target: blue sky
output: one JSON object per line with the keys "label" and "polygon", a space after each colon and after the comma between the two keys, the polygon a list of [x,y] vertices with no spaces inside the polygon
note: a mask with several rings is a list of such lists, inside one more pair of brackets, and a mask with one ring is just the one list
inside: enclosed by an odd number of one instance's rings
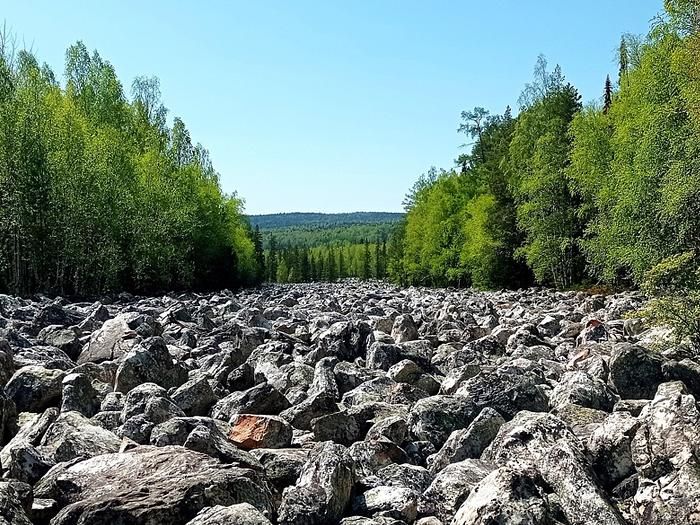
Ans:
{"label": "blue sky", "polygon": [[185,121],[194,140],[203,143],[210,151],[225,191],[237,190],[246,200],[248,213],[292,211],[399,211],[403,195],[420,173],[433,166],[450,168],[464,140],[456,131],[461,110],[480,105],[499,113],[509,104],[514,106],[540,52],[553,64],[560,63],[568,80],[578,87],[586,101],[600,96],[606,74],[616,75],[614,51],[623,32],[646,33],[650,21],[661,8],[661,0],[589,0],[585,3],[557,0],[425,0],[420,2],[411,0],[179,1],[63,1],[0,0],[0,19],[62,78],[65,47],[80,39],[114,65],[127,91],[135,75],[159,76],[165,106]]}

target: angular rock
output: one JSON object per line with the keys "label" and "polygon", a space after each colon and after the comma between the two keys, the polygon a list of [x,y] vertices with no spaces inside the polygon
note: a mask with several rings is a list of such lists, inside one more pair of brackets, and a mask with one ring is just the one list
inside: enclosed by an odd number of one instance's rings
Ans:
{"label": "angular rock", "polygon": [[231,429],[227,437],[237,446],[244,449],[267,448],[283,448],[287,447],[291,444],[292,436],[292,427],[283,419],[276,416],[266,416],[247,414],[239,414],[233,416],[230,422]]}
{"label": "angular rock", "polygon": [[17,370],[5,386],[5,395],[15,403],[18,411],[36,412],[41,411],[51,406],[58,406],[61,397],[62,387],[62,381],[65,375],[64,371],[53,369],[49,369],[36,365],[30,365]]}
{"label": "angular rock", "polygon": [[594,378],[583,372],[567,372],[561,378],[553,390],[550,396],[550,405],[554,408],[560,408],[568,404],[573,403],[585,407],[610,412],[618,399],[612,391],[600,379]]}
{"label": "angular rock", "polygon": [[351,492],[355,479],[353,461],[346,448],[341,445],[325,442],[315,446],[298,479],[296,485],[286,490],[278,513],[278,523],[285,525],[322,525],[339,521],[350,500]]}
{"label": "angular rock", "polygon": [[500,428],[505,422],[499,413],[488,407],[481,411],[466,429],[455,430],[435,456],[429,459],[430,472],[437,473],[449,464],[468,459],[477,459],[496,436]]}
{"label": "angular rock", "polygon": [[445,523],[450,523],[452,519],[462,504],[469,495],[474,487],[494,469],[493,465],[476,459],[470,459],[450,464],[438,473],[419,501],[418,511],[420,516],[435,516]]}
{"label": "angular rock", "polygon": [[413,318],[409,315],[399,315],[394,321],[391,334],[393,339],[398,343],[415,340],[419,338],[419,335]]}
{"label": "angular rock", "polygon": [[143,346],[134,346],[123,358],[117,370],[115,381],[115,391],[126,392],[143,383],[154,383],[166,388],[177,387],[187,381],[187,372],[180,364],[175,364],[165,343],[162,338],[156,337],[145,342]]}
{"label": "angular rock", "polygon": [[228,396],[220,400],[213,406],[211,414],[215,419],[229,420],[237,414],[277,415],[290,406],[289,402],[278,390],[266,383],[262,383],[242,392],[234,392]]}
{"label": "angular rock", "polygon": [[226,507],[219,505],[205,508],[192,520],[187,523],[187,525],[224,525],[228,524],[263,525],[272,525],[270,521],[257,509],[249,503],[241,503]]}
{"label": "angular rock", "polygon": [[641,346],[624,343],[620,343],[614,347],[610,360],[610,379],[622,399],[653,399],[657,388],[664,380],[663,369],[663,360],[660,356]]}
{"label": "angular rock", "polygon": [[369,516],[375,516],[388,517],[402,520],[408,523],[415,521],[417,512],[417,501],[419,494],[413,490],[403,487],[380,486],[368,490],[354,500],[352,505],[353,511]]}
{"label": "angular rock", "polygon": [[273,512],[270,494],[260,476],[251,470],[224,464],[206,455],[177,446],[161,447],[141,446],[124,453],[107,454],[76,463],[62,463],[50,470],[35,487],[35,497],[55,499],[63,508],[52,521],[52,525],[87,523],[94,525],[150,525],[156,523],[186,524],[204,508],[218,505],[227,506],[242,503],[250,503],[266,516],[271,516]]}
{"label": "angular rock", "polygon": [[558,523],[547,499],[547,486],[535,469],[525,466],[506,466],[498,469],[487,476],[474,487],[454,517],[452,525],[489,525],[493,524],[506,525],[549,525]]}
{"label": "angular rock", "polygon": [[100,409],[101,404],[98,392],[93,388],[92,383],[85,374],[71,373],[64,377],[62,383],[63,387],[62,394],[61,412],[76,411],[81,413],[87,417],[91,417],[97,413]]}
{"label": "angular rock", "polygon": [[118,451],[121,441],[115,434],[103,428],[93,424],[89,419],[77,412],[64,412],[59,415],[43,436],[39,450],[53,461],[58,462],[69,461],[76,458],[89,458]]}
{"label": "angular rock", "polygon": [[180,407],[187,416],[203,416],[208,414],[211,407],[218,399],[205,376],[200,378],[189,380],[176,389],[171,396],[172,401]]}
{"label": "angular rock", "polygon": [[505,464],[514,460],[522,465],[531,465],[537,468],[545,482],[556,492],[564,515],[571,524],[585,524],[587,519],[600,524],[623,525],[624,521],[618,511],[604,496],[587,464],[583,448],[578,440],[561,420],[552,415],[522,411],[514,419],[502,426],[496,438],[483,454],[482,459],[497,464]]}
{"label": "angular rock", "polygon": [[478,413],[477,408],[471,400],[464,396],[442,396],[438,395],[422,399],[415,403],[409,412],[408,422],[411,434],[416,440],[427,440],[437,447],[441,447],[454,430],[467,427]]}

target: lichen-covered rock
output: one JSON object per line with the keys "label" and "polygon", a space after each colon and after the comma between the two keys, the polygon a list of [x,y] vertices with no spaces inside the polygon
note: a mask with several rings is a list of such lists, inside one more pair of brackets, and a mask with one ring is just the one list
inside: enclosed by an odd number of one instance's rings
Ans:
{"label": "lichen-covered rock", "polygon": [[614,393],[610,390],[604,382],[599,379],[592,377],[584,372],[577,371],[565,373],[559,380],[551,393],[549,401],[552,408],[559,408],[572,403],[584,407],[611,412],[618,399]]}
{"label": "lichen-covered rock", "polygon": [[700,425],[700,414],[694,397],[688,393],[680,381],[661,384],[652,402],[643,409],[638,419],[640,424],[632,443],[632,461],[641,476],[631,511],[636,524],[660,525],[696,522],[700,516],[698,512],[700,506],[700,435],[697,431]]}
{"label": "lichen-covered rock", "polygon": [[61,412],[76,411],[81,413],[87,417],[91,417],[97,413],[100,409],[101,402],[99,393],[94,388],[90,379],[86,375],[77,373],[70,373],[63,378],[62,385],[63,385],[62,394]]}
{"label": "lichen-covered rock", "polygon": [[202,378],[189,380],[180,386],[172,393],[171,397],[172,401],[180,407],[187,416],[203,416],[208,414],[211,407],[218,399],[206,377],[200,377]]}
{"label": "lichen-covered rock", "polygon": [[270,521],[257,509],[249,503],[242,503],[225,507],[220,505],[205,508],[199,512],[195,518],[187,523],[187,525],[224,525],[228,524],[255,525],[272,525]]}
{"label": "lichen-covered rock", "polygon": [[344,446],[326,442],[317,445],[311,453],[301,472],[296,484],[285,492],[278,514],[279,523],[285,525],[321,525],[338,521],[349,503],[355,476],[352,458]]}
{"label": "lichen-covered rock", "polygon": [[41,441],[40,451],[55,462],[69,461],[76,458],[86,458],[118,451],[122,441],[115,434],[99,426],[95,425],[87,418],[78,412],[62,412],[47,430]]}
{"label": "lichen-covered rock", "polygon": [[415,491],[411,489],[403,487],[383,486],[379,486],[368,490],[354,499],[352,506],[353,510],[358,513],[368,516],[375,516],[388,517],[402,520],[408,523],[415,521],[417,512],[417,502],[419,494]]}
{"label": "lichen-covered rock", "polygon": [[136,332],[131,329],[127,322],[127,316],[120,315],[113,319],[106,320],[101,328],[92,333],[89,341],[86,347],[80,354],[77,360],[78,364],[89,362],[98,363],[104,361],[110,361],[117,360],[124,356],[131,348],[135,342]]}
{"label": "lichen-covered rock", "polygon": [[216,403],[212,409],[211,415],[215,418],[225,420],[229,420],[234,416],[238,414],[278,415],[284,410],[290,406],[289,401],[277,390],[267,383],[263,383],[241,392],[234,392],[220,400]]}
{"label": "lichen-covered rock", "polygon": [[550,414],[521,411],[514,419],[502,426],[495,439],[482,455],[482,459],[500,465],[515,461],[522,465],[533,465],[541,474],[543,479],[557,495],[563,512],[570,523],[583,525],[587,519],[599,524],[624,525],[624,520],[616,509],[606,498],[596,483],[596,480],[586,461],[584,449],[580,442],[560,419]]}
{"label": "lichen-covered rock", "polygon": [[5,386],[5,393],[14,403],[18,411],[34,412],[43,410],[51,406],[59,406],[62,389],[62,381],[66,372],[56,369],[50,369],[37,365],[28,365],[16,371]]}
{"label": "lichen-covered rock", "polygon": [[445,523],[450,523],[457,511],[476,485],[494,469],[493,465],[477,459],[469,459],[448,465],[437,474],[432,482],[422,495],[419,502],[418,511],[420,516],[435,516]]}
{"label": "lichen-covered rock", "polygon": [[501,415],[493,409],[487,407],[481,411],[466,429],[455,430],[449,437],[437,454],[428,459],[431,472],[436,473],[449,464],[468,459],[478,459],[484,450],[496,436],[500,428],[505,422]]}
{"label": "lichen-covered rock", "polygon": [[270,495],[258,472],[224,464],[206,455],[176,446],[162,447],[142,446],[126,452],[102,455],[83,461],[58,464],[45,475],[35,488],[35,497],[55,499],[63,508],[51,523],[57,525],[88,523],[95,525],[149,525],[155,523],[185,524],[196,516],[203,508],[219,505],[228,506],[240,503],[250,503],[266,516],[272,516],[273,510]]}
{"label": "lichen-covered rock", "polygon": [[183,384],[187,379],[187,370],[178,363],[175,363],[163,339],[159,337],[155,337],[145,342],[143,346],[139,345],[133,347],[123,358],[117,370],[115,381],[115,391],[126,392],[143,383],[154,383],[166,388],[177,387]]}
{"label": "lichen-covered rock", "polygon": [[610,359],[610,379],[622,399],[653,399],[657,388],[664,380],[663,367],[663,359],[657,354],[641,346],[627,343],[620,343],[615,346]]}
{"label": "lichen-covered rock", "polygon": [[[550,525],[558,522],[548,503],[546,484],[535,469],[525,466],[504,466],[492,472],[474,486],[454,517],[451,525],[489,525],[493,524],[506,525]],[[576,523],[598,523],[595,521],[585,521],[588,517],[582,516]]]}
{"label": "lichen-covered rock", "polygon": [[598,478],[606,489],[611,489],[626,478],[635,472],[632,456],[631,445],[639,425],[638,421],[627,412],[614,412],[607,417],[588,439],[587,448],[592,460],[592,467]]}
{"label": "lichen-covered rock", "polygon": [[478,413],[477,409],[472,400],[465,396],[445,396],[437,395],[422,399],[415,403],[409,413],[408,422],[411,434],[417,440],[428,440],[437,447],[441,447],[454,430],[467,427]]}
{"label": "lichen-covered rock", "polygon": [[409,315],[398,315],[394,321],[391,334],[396,343],[401,343],[418,339],[419,335],[413,317]]}

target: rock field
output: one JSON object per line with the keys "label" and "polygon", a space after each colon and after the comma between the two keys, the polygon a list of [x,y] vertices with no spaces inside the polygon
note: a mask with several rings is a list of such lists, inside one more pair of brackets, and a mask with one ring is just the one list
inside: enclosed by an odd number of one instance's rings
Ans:
{"label": "rock field", "polygon": [[135,297],[125,294],[93,303],[35,297],[29,300],[0,295],[0,524],[103,525],[333,525],[700,524],[700,358],[682,345],[660,351],[654,344],[664,333],[627,314],[644,304],[635,291],[606,296],[541,289],[493,292],[400,288],[376,282],[348,282],[278,286],[214,294]]}

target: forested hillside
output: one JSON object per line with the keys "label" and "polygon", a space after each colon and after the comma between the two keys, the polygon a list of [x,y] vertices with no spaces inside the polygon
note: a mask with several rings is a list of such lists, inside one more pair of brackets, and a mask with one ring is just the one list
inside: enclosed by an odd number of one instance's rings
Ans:
{"label": "forested hillside", "polygon": [[321,246],[343,246],[363,243],[368,240],[375,241],[386,240],[397,223],[403,219],[404,214],[380,212],[357,212],[337,214],[297,213],[265,215],[250,215],[249,219],[253,228],[259,229],[262,234],[265,250],[269,249],[272,241],[279,248],[311,248]]}
{"label": "forested hillside", "polygon": [[663,293],[694,283],[700,246],[700,20],[698,2],[690,0],[666,0],[664,12],[653,23],[647,36],[622,35],[618,52],[619,69],[601,87],[601,98],[584,104],[575,86],[567,81],[559,65],[550,70],[544,57],[538,59],[533,80],[522,89],[517,115],[509,108],[499,115],[480,107],[462,112],[460,130],[472,147],[457,158],[455,168],[430,171],[419,178],[407,197],[407,217],[395,240],[399,255],[389,261],[389,273],[396,281],[409,284],[475,286],[484,288],[517,287],[534,282],[564,288],[591,282],[627,286],[644,284]]}
{"label": "forested hillside", "polygon": [[64,86],[60,84],[55,73],[28,51],[17,49],[10,35],[0,34],[0,290],[23,294],[38,291],[83,295],[113,290],[149,291],[188,288],[220,288],[255,282],[256,274],[254,248],[240,198],[222,193],[217,174],[203,145],[193,143],[185,124],[176,117],[170,127],[166,123],[167,111],[160,99],[159,83],[156,78],[139,77],[133,81],[129,98],[110,63],[78,42],[66,51]]}
{"label": "forested hillside", "polygon": [[376,224],[383,224],[397,221],[404,217],[402,213],[380,212],[323,213],[313,213],[295,212],[289,213],[254,215],[248,216],[253,227],[258,226],[264,231],[287,228],[338,228],[344,226]]}
{"label": "forested hillside", "polygon": [[405,215],[398,213],[373,212],[356,212],[335,214],[297,213],[249,216],[255,231],[256,242],[263,245],[265,252],[264,280],[276,282],[300,282],[341,279],[346,277],[371,278],[385,278],[388,261],[387,240]]}

